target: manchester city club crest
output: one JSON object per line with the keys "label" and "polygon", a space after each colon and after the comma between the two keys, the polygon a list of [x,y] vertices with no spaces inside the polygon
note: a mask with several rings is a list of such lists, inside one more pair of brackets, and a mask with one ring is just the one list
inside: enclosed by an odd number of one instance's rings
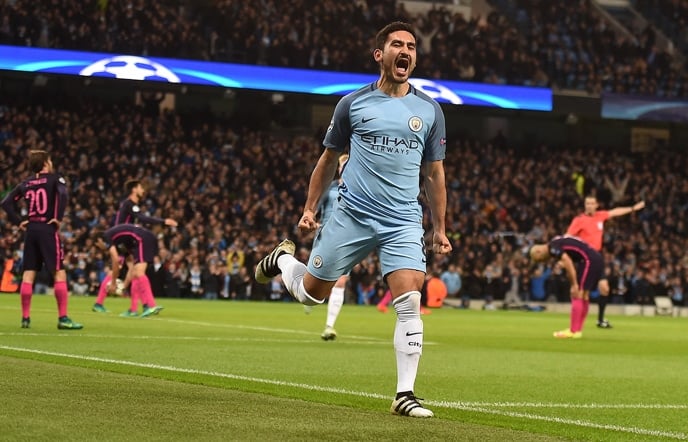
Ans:
{"label": "manchester city club crest", "polygon": [[315,268],[319,268],[321,267],[323,263],[322,261],[322,257],[318,255],[316,255],[313,259],[312,263]]}
{"label": "manchester city club crest", "polygon": [[413,132],[417,132],[421,130],[423,126],[423,122],[421,118],[417,116],[414,116],[409,119],[408,123],[409,127]]}

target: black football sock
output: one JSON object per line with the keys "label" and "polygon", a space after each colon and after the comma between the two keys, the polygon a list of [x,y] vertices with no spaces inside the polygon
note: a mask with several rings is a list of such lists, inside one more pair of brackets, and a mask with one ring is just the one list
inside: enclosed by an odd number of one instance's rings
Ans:
{"label": "black football sock", "polygon": [[598,322],[603,322],[605,319],[605,311],[607,304],[608,300],[608,296],[599,296],[598,303]]}

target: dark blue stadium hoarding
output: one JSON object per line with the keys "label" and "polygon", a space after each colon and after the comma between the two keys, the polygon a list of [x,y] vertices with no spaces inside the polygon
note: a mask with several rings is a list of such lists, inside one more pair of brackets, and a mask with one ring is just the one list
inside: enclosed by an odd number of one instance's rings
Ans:
{"label": "dark blue stadium hoarding", "polygon": [[614,94],[604,94],[601,101],[602,105],[601,112],[603,118],[631,120],[657,121],[681,123],[688,123],[688,100],[674,99],[663,99],[652,96],[637,96]]}
{"label": "dark blue stadium hoarding", "polygon": [[[377,75],[285,68],[165,58],[21,47],[0,45],[0,70],[51,74],[74,75],[224,87],[237,89],[241,88],[282,92],[290,92],[325,95],[343,95],[376,80]],[[540,111],[552,111],[552,91],[546,88],[524,87],[413,78],[411,82],[419,89],[441,102],[454,104]]]}

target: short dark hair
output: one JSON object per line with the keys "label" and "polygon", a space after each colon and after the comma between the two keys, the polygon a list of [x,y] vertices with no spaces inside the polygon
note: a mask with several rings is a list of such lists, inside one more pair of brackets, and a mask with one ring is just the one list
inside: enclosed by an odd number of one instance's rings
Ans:
{"label": "short dark hair", "polygon": [[39,173],[43,168],[45,163],[50,159],[50,155],[47,151],[43,150],[30,150],[28,155],[28,159],[29,169],[35,173]]}
{"label": "short dark hair", "polygon": [[130,179],[125,182],[125,190],[129,193],[131,193],[133,189],[137,187],[142,182],[138,179]]}
{"label": "short dark hair", "polygon": [[414,38],[415,41],[417,38],[413,28],[410,24],[403,22],[399,21],[395,21],[387,25],[380,30],[376,35],[376,49],[383,49],[389,35],[394,32],[401,31],[405,31],[410,33]]}

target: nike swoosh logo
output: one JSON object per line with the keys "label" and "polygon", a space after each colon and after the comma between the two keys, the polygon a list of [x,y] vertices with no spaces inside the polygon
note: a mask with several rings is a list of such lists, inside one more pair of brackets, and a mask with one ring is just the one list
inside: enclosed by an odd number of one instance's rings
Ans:
{"label": "nike swoosh logo", "polygon": [[361,123],[363,123],[364,124],[372,120],[376,119],[376,117],[369,118],[367,119],[363,117],[362,116]]}
{"label": "nike swoosh logo", "polygon": [[406,332],[406,336],[410,336],[423,334],[423,332]]}

